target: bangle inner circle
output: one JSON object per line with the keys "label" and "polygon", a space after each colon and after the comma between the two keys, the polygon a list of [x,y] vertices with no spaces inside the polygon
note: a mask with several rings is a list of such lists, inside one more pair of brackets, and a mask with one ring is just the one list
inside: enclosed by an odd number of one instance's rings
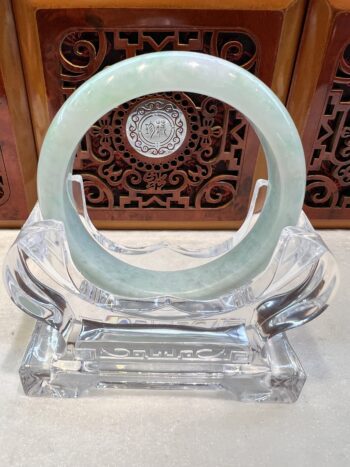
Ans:
{"label": "bangle inner circle", "polygon": [[[250,281],[267,267],[283,228],[297,223],[302,208],[305,186],[305,167],[303,149],[295,126],[284,106],[268,87],[247,71],[229,62],[212,56],[191,52],[157,52],[126,60],[106,68],[79,87],[64,104],[51,124],[44,141],[40,156],[38,172],[38,185],[39,203],[44,219],[54,219],[63,222],[73,262],[82,275],[96,286],[113,294],[130,299],[144,299],[160,296],[171,296],[186,299],[205,300],[224,295]],[[209,263],[182,271],[151,271],[132,266],[112,255],[96,241],[86,229],[71,201],[67,186],[67,177],[71,173],[77,144],[94,122],[113,108],[127,101],[149,94],[172,91],[194,92],[218,99],[234,107],[250,121],[260,139],[267,161],[269,176],[269,187],[263,210],[251,231],[235,248]],[[157,151],[165,146],[170,152],[172,143],[181,144],[182,135],[186,135],[186,128],[179,115],[178,126],[165,118],[164,107],[158,113],[144,120],[137,134],[143,148]],[[154,154],[146,157],[161,157]],[[173,138],[169,144],[168,137]]]}

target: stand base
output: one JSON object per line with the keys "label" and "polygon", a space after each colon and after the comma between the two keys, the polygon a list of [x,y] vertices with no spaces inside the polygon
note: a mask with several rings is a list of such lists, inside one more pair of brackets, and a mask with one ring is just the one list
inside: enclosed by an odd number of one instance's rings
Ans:
{"label": "stand base", "polygon": [[[246,331],[245,325],[237,325],[233,327],[212,332],[189,329],[178,330],[121,327],[116,329],[101,325],[101,327],[85,322],[81,328],[79,336],[74,344],[67,344],[59,333],[51,327],[41,322],[37,323],[19,371],[25,393],[32,396],[71,397],[104,393],[111,388],[184,389],[201,389],[225,391],[233,400],[264,402],[293,402],[297,400],[306,378],[305,374],[284,332],[266,341],[260,340],[253,330]],[[247,334],[251,333],[248,340]]]}

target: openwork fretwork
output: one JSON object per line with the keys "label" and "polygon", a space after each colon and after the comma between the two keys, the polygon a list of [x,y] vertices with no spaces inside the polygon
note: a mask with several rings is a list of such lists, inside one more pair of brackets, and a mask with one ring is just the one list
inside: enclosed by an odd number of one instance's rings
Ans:
{"label": "openwork fretwork", "polygon": [[[237,196],[247,139],[248,124],[239,112],[223,103],[203,95],[173,92],[141,97],[114,109],[95,123],[86,135],[81,144],[75,166],[75,172],[81,174],[84,180],[87,203],[90,208],[109,209],[180,209],[184,208],[207,209],[227,207]],[[253,73],[257,73],[259,61],[257,45],[249,33],[238,31],[206,31],[198,29],[189,31],[181,30],[164,31],[146,30],[82,31],[65,34],[60,44],[60,87],[61,103],[82,83],[104,67],[136,55],[160,50],[181,50],[198,51],[218,56],[240,65]],[[180,110],[186,118],[187,134],[179,149],[163,157],[152,158],[135,150],[126,134],[128,115],[139,105],[150,98],[166,100]]]}
{"label": "openwork fretwork", "polygon": [[350,208],[350,44],[347,44],[341,52],[337,65],[331,88],[328,94],[320,121],[316,140],[314,143],[311,157],[308,167],[308,181],[306,197],[306,205],[312,208],[322,208],[341,209]]}

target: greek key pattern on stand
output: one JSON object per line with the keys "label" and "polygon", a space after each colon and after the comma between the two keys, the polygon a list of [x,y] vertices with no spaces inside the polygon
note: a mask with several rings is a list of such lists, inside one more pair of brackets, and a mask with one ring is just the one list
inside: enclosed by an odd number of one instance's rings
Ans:
{"label": "greek key pattern on stand", "polygon": [[[237,196],[247,140],[248,124],[240,113],[228,105],[203,95],[178,92],[169,92],[142,97],[123,104],[98,120],[83,138],[75,165],[75,172],[83,176],[88,207],[103,209],[178,209],[182,208],[211,209],[227,207]],[[61,104],[81,84],[97,72],[107,66],[133,56],[161,50],[179,50],[198,51],[221,57],[239,65],[255,74],[258,70],[259,60],[258,46],[249,33],[241,31],[210,31],[198,29],[189,31],[181,30],[172,31],[150,30],[79,31],[66,34],[60,44],[60,82]],[[187,131],[178,138],[179,144],[168,151],[159,151],[159,141],[166,141],[167,133],[172,127],[169,118],[149,120],[145,128],[151,128],[150,136],[159,138],[153,147],[138,151],[128,135],[129,116],[150,99],[160,102],[184,116],[186,122],[180,122]],[[158,157],[148,157],[154,153]]]}
{"label": "greek key pattern on stand", "polygon": [[350,44],[347,44],[343,49],[338,60],[331,88],[326,100],[320,121],[316,140],[313,145],[312,154],[308,166],[307,189],[305,203],[309,208],[317,208],[332,209],[333,212],[350,208]]}

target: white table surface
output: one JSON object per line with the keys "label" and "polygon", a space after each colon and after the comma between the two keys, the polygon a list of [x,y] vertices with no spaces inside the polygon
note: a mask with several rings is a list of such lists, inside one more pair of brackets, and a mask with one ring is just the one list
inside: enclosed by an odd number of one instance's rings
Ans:
{"label": "white table surface", "polygon": [[[323,231],[323,237],[336,256],[340,267],[341,281],[337,296],[324,314],[304,327],[290,332],[290,339],[306,371],[308,378],[299,400],[291,405],[261,404],[243,404],[200,392],[113,391],[105,397],[60,400],[26,397],[23,393],[17,371],[35,322],[11,304],[3,285],[0,289],[0,467],[15,466],[148,466],[153,467],[218,466],[337,466],[350,466],[350,231]],[[2,230],[0,234],[0,261],[16,236],[16,231]],[[206,233],[206,238],[217,238],[218,233]]]}

